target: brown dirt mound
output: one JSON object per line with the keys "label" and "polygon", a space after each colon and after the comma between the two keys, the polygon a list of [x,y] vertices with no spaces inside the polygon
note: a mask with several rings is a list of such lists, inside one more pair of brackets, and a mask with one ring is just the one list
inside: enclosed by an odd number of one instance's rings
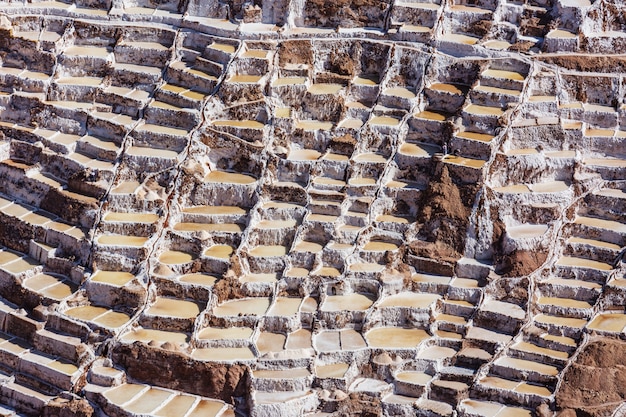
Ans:
{"label": "brown dirt mound", "polygon": [[547,63],[557,65],[567,69],[585,72],[616,73],[626,72],[626,58],[622,57],[599,56],[595,55],[593,57],[577,56],[561,56],[539,57]]}
{"label": "brown dirt mound", "polygon": [[471,211],[469,206],[465,204],[458,186],[454,184],[449,174],[448,169],[444,166],[441,171],[440,180],[431,182],[423,195],[421,207],[423,208],[418,215],[418,221],[423,224],[420,230],[420,238],[428,242],[436,242],[436,249],[429,245],[429,251],[440,252],[440,256],[459,258],[464,250],[466,233]]}
{"label": "brown dirt mound", "polygon": [[339,26],[348,27],[382,27],[389,7],[389,3],[385,1],[359,0],[308,0],[305,6],[305,25],[319,27],[335,27]]}
{"label": "brown dirt mound", "polygon": [[604,339],[593,342],[586,346],[572,366],[565,373],[562,385],[556,395],[556,406],[562,412],[558,415],[584,417],[610,417],[619,404],[626,400],[626,342],[615,340]]}
{"label": "brown dirt mound", "polygon": [[496,267],[496,271],[497,273],[506,277],[518,277],[528,275],[538,269],[545,261],[547,257],[547,252],[542,252],[522,250],[517,250],[509,254],[502,256],[497,260]]}

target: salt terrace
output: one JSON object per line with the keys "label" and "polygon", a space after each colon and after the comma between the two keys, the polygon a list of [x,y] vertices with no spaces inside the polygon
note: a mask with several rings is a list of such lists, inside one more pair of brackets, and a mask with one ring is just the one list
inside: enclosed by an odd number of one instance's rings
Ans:
{"label": "salt terrace", "polygon": [[363,0],[260,0],[253,3],[227,0],[77,0],[73,1],[0,1],[0,415],[92,416],[386,416],[547,417],[562,411],[609,417],[625,398],[624,390],[598,399],[576,397],[576,368],[591,374],[603,366],[578,361],[595,343],[618,344],[626,336],[624,247],[626,243],[626,69],[626,5],[620,0]]}

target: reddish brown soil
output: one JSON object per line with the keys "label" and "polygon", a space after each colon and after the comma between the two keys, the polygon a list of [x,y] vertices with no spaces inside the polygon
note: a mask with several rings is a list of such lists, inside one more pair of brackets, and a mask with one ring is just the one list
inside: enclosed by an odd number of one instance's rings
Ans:
{"label": "reddish brown soil", "polygon": [[441,171],[440,178],[430,183],[424,194],[420,205],[422,209],[418,214],[418,222],[422,223],[420,230],[420,236],[424,241],[433,243],[429,245],[418,242],[410,246],[418,256],[450,258],[459,259],[465,247],[465,237],[471,211],[470,206],[462,197],[461,190],[453,182],[445,165]]}
{"label": "reddish brown soil", "polygon": [[517,250],[509,254],[497,257],[496,270],[497,273],[506,277],[518,277],[527,275],[535,271],[544,263],[547,257],[547,252],[542,252],[521,250]]}
{"label": "reddish brown soil", "polygon": [[573,365],[566,372],[563,378],[563,382],[556,396],[556,405],[561,412],[558,416],[565,417],[573,416],[582,417],[608,417],[620,403],[626,399],[626,342],[615,340],[603,339],[591,343],[584,348]]}
{"label": "reddish brown soil", "polygon": [[557,65],[567,69],[578,71],[589,72],[614,73],[621,73],[626,72],[626,58],[622,57],[599,56],[595,55],[591,57],[581,56],[550,56],[540,57],[538,58],[548,63]]}
{"label": "reddish brown soil", "polygon": [[319,27],[383,27],[389,5],[386,1],[363,0],[308,0],[305,6],[305,25]]}

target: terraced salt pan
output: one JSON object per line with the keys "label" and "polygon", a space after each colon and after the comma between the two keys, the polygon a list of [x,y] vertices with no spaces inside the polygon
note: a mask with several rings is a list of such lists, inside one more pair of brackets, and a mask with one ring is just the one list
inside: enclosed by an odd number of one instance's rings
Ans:
{"label": "terraced salt pan", "polygon": [[265,124],[255,120],[216,120],[210,123],[215,126],[226,126],[239,128],[256,129],[264,129]]}
{"label": "terraced salt pan", "polygon": [[157,316],[173,317],[180,318],[196,318],[200,312],[199,306],[195,302],[163,297],[158,297],[154,303],[146,310],[146,314]]}
{"label": "terraced salt pan", "polygon": [[[354,129],[360,129],[363,125],[364,124],[361,120],[357,119],[343,119],[338,125],[339,128]],[[371,120],[370,123],[371,125]]]}
{"label": "terraced salt pan", "polygon": [[287,247],[279,245],[263,245],[252,248],[249,252],[249,254],[254,257],[279,257],[283,256],[287,254]]}
{"label": "terraced salt pan", "polygon": [[400,120],[394,117],[386,116],[375,116],[370,119],[368,123],[371,125],[376,126],[396,126],[400,125]]}
{"label": "terraced salt pan", "polygon": [[312,349],[312,335],[310,331],[306,329],[300,329],[296,331],[289,334],[285,345],[285,349],[290,350]]}
{"label": "terraced salt pan", "polygon": [[308,276],[309,274],[309,270],[304,268],[294,267],[291,268],[285,271],[284,276],[288,277],[297,278],[303,278]]}
{"label": "terraced salt pan", "polygon": [[599,240],[590,239],[577,237],[570,237],[566,242],[570,244],[581,244],[598,247],[615,250],[618,251],[621,247],[618,245],[611,243]]}
{"label": "terraced salt pan", "polygon": [[577,35],[573,33],[566,30],[560,29],[555,29],[551,31],[546,35],[547,38],[564,39],[570,39],[577,38]]}
{"label": "terraced salt pan", "polygon": [[279,316],[288,317],[297,314],[304,299],[299,298],[285,297],[277,297],[274,303],[271,307],[267,313],[268,316]]}
{"label": "terraced salt pan", "polygon": [[307,397],[314,392],[310,390],[306,391],[298,392],[290,392],[286,391],[282,392],[270,392],[256,391],[254,395],[255,401],[260,404],[279,404]]}
{"label": "terraced salt pan", "polygon": [[139,213],[117,212],[107,212],[103,218],[104,221],[109,222],[141,223],[150,224],[156,222],[159,218],[158,214],[152,213]]}
{"label": "terraced salt pan", "polygon": [[526,78],[521,74],[516,72],[504,70],[499,70],[490,68],[482,72],[483,76],[487,76],[493,78],[499,78],[517,81],[522,81]]}
{"label": "terraced salt pan", "polygon": [[358,262],[360,263],[349,264],[349,270],[353,272],[374,273],[382,272],[386,266],[375,263],[364,263]]}
{"label": "terraced salt pan", "polygon": [[[375,178],[351,178],[348,182],[349,185],[358,187],[361,186],[372,186],[376,185],[377,181]],[[372,160],[367,160],[367,158],[362,158],[357,162],[376,162],[378,163],[383,162],[377,157],[373,157]]]}
{"label": "terraced salt pan", "polygon": [[112,189],[111,193],[114,194],[134,194],[136,191],[141,185],[139,182],[132,180],[134,181],[124,181],[122,182],[114,188]]}
{"label": "terraced salt pan", "polygon": [[554,316],[546,314],[540,314],[534,317],[534,321],[543,324],[551,325],[562,326],[573,328],[582,328],[587,324],[587,320],[567,317]]}
{"label": "terraced salt pan", "polygon": [[457,351],[451,348],[446,347],[442,346],[429,346],[424,349],[418,353],[417,357],[418,359],[433,360],[441,360],[450,358],[454,356],[457,352]]}
{"label": "terraced salt pan", "polygon": [[322,266],[322,267],[316,270],[311,274],[313,275],[329,277],[337,277],[341,276],[341,272],[337,268],[325,266]]}
{"label": "terraced salt pan", "polygon": [[109,271],[97,270],[91,277],[91,281],[95,282],[99,282],[119,287],[123,286],[129,282],[134,279],[134,275],[130,273],[126,272],[116,271]]}
{"label": "terraced salt pan", "polygon": [[22,284],[27,288],[37,292],[46,297],[59,301],[70,296],[75,290],[73,285],[63,278],[48,274],[43,273],[27,279]]}
{"label": "terraced salt pan", "polygon": [[256,49],[249,49],[244,52],[241,56],[243,58],[251,58],[266,59],[268,54],[268,51]]}
{"label": "terraced salt pan", "polygon": [[140,341],[138,342],[149,343],[155,341],[161,343],[172,343],[177,345],[181,345],[187,343],[189,339],[188,335],[184,333],[166,331],[151,329],[138,328],[121,336],[121,340],[131,342]]}
{"label": "terraced salt pan", "polygon": [[514,358],[508,357],[501,357],[495,361],[495,364],[505,367],[527,371],[531,371],[546,375],[555,376],[559,373],[559,369],[554,366],[521,359]]}
{"label": "terraced salt pan", "polygon": [[255,183],[256,179],[248,175],[238,173],[219,171],[212,171],[205,176],[205,181],[210,183],[227,184],[240,184],[247,185]]}
{"label": "terraced salt pan", "polygon": [[357,85],[370,86],[377,86],[379,81],[378,76],[373,75],[373,76],[362,75],[360,76],[356,76],[353,80],[353,84]]}
{"label": "terraced salt pan", "polygon": [[102,307],[90,306],[81,306],[79,307],[71,308],[65,311],[65,314],[70,317],[85,321],[92,322],[107,328],[115,329],[120,327],[127,323],[130,319],[130,317],[123,313],[113,311]]}
{"label": "terraced salt pan", "polygon": [[424,110],[414,115],[414,117],[421,119],[427,120],[438,121],[445,121],[447,117],[443,114],[438,112],[428,110]]}
{"label": "terraced salt pan", "polygon": [[560,285],[567,286],[584,288],[591,289],[601,289],[601,285],[595,282],[591,281],[583,281],[575,279],[551,278],[545,282],[555,285]]}
{"label": "terraced salt pan", "polygon": [[618,189],[609,189],[605,188],[593,194],[613,198],[626,199],[626,191]]}
{"label": "terraced salt pan", "polygon": [[601,229],[611,230],[620,233],[626,233],[626,224],[620,222],[592,217],[578,216],[575,221],[576,224],[600,228]]}
{"label": "terraced salt pan", "polygon": [[272,283],[278,281],[278,273],[251,273],[247,274],[240,278],[240,282],[257,283]]}
{"label": "terraced salt pan", "polygon": [[566,360],[569,356],[567,352],[559,351],[538,346],[528,342],[520,341],[513,345],[513,348],[520,351],[537,354],[544,355],[554,358]]}
{"label": "terraced salt pan", "polygon": [[483,85],[479,85],[474,88],[474,91],[478,91],[493,94],[498,94],[518,96],[522,93],[518,90],[514,90],[497,87]]}
{"label": "terraced salt pan", "polygon": [[189,396],[179,394],[168,401],[163,407],[156,411],[155,415],[159,417],[178,416],[187,415],[185,414],[189,411],[196,400],[196,398]]}
{"label": "terraced salt pan", "polygon": [[474,37],[462,34],[460,34],[448,33],[443,35],[442,39],[450,42],[464,44],[469,45],[473,45],[477,43],[479,39]]}
{"label": "terraced salt pan", "polygon": [[127,155],[141,157],[154,157],[166,159],[174,159],[178,156],[178,152],[172,150],[155,148],[142,146],[131,146],[127,151]]}
{"label": "terraced salt pan", "polygon": [[296,369],[282,370],[253,370],[252,373],[253,378],[276,379],[289,379],[306,377],[311,375],[309,371],[305,368],[294,368]]}
{"label": "terraced salt pan", "polygon": [[490,142],[494,137],[494,136],[482,133],[478,133],[469,131],[460,131],[455,134],[456,137],[462,138],[479,141],[482,142]]}
{"label": "terraced salt pan", "polygon": [[315,373],[317,377],[322,378],[343,378],[345,375],[350,365],[346,363],[336,363],[332,364],[321,365],[315,366]]}
{"label": "terraced salt pan", "polygon": [[260,297],[258,298],[247,298],[227,301],[217,306],[213,310],[213,314],[217,317],[227,317],[238,316],[239,314],[248,315],[254,315],[261,316],[266,313],[270,305],[270,301],[268,298]]}
{"label": "terraced salt pan", "polygon": [[604,271],[608,271],[613,269],[612,265],[602,262],[582,258],[563,256],[557,261],[557,265],[588,268],[600,270]]}
{"label": "terraced salt pan", "polygon": [[111,388],[104,392],[104,396],[109,402],[118,406],[131,413],[140,414],[147,414],[165,417],[183,415],[197,417],[201,416],[206,417],[215,417],[224,407],[224,403],[220,401],[214,400],[202,399],[198,402],[198,397],[174,392],[158,388],[137,384],[125,383],[119,386]]}
{"label": "terraced salt pan", "polygon": [[548,388],[541,386],[529,384],[524,382],[507,380],[502,378],[489,376],[480,380],[480,384],[490,387],[505,390],[519,392],[519,393],[534,394],[544,397],[548,397],[553,394]]}
{"label": "terraced salt pan", "polygon": [[305,149],[297,149],[295,150],[291,150],[288,155],[288,160],[301,161],[314,161],[319,159],[321,155],[320,151],[315,150]]}
{"label": "terraced salt pan", "polygon": [[486,161],[478,159],[474,159],[457,156],[451,155],[446,155],[443,160],[448,163],[451,163],[456,165],[465,166],[477,169],[481,169],[485,165]]}
{"label": "terraced salt pan", "polygon": [[253,84],[258,84],[261,79],[264,76],[254,75],[232,75],[228,80],[228,82],[236,83]]}
{"label": "terraced salt pan", "polygon": [[63,51],[63,54],[69,56],[88,56],[93,57],[104,58],[108,56],[111,52],[109,48],[105,47],[87,46],[79,46],[75,45],[67,48]]}
{"label": "terraced salt pan", "polygon": [[447,93],[454,94],[458,95],[463,94],[463,91],[457,86],[453,84],[443,83],[433,83],[435,84],[431,84],[428,88],[435,91],[445,92]]}
{"label": "terraced salt pan", "polygon": [[254,359],[255,355],[249,347],[242,348],[205,348],[195,349],[190,356],[194,359],[202,361],[248,361]]}
{"label": "terraced salt pan", "polygon": [[184,252],[180,251],[170,250],[162,253],[159,258],[160,262],[167,265],[176,265],[185,264],[194,260],[195,256],[189,253]]}
{"label": "terraced salt pan", "polygon": [[322,83],[318,84],[313,84],[309,87],[308,92],[315,95],[325,95],[323,94],[333,95],[337,94],[344,87],[342,84],[330,83]]}
{"label": "terraced salt pan", "polygon": [[588,329],[595,330],[610,332],[623,332],[626,327],[626,315],[619,313],[601,313],[596,316],[587,326]]}
{"label": "terraced salt pan", "polygon": [[479,401],[467,399],[461,402],[462,408],[472,415],[484,417],[532,417],[532,411],[521,408],[505,406],[494,402]]}
{"label": "terraced salt pan", "polygon": [[231,246],[227,245],[215,245],[210,247],[204,251],[204,256],[221,259],[229,259],[234,250]]}
{"label": "terraced salt pan", "polygon": [[[336,154],[329,151],[327,153],[323,155],[322,159],[324,160],[333,161],[348,161],[349,157],[345,155]],[[361,121],[358,122],[362,125]]]}
{"label": "terraced salt pan", "polygon": [[293,250],[295,252],[301,252],[318,253],[322,251],[324,246],[318,243],[305,241],[304,240],[299,242],[295,245],[295,246]]}
{"label": "terraced salt pan", "polygon": [[231,54],[235,52],[236,51],[236,47],[232,45],[223,43],[222,43],[215,42],[208,46],[208,48],[209,48],[217,50]]}
{"label": "terraced salt pan", "polygon": [[504,112],[504,111],[497,107],[493,107],[471,104],[465,108],[464,111],[470,114],[479,115],[497,116],[501,116]]}
{"label": "terraced salt pan", "polygon": [[260,332],[259,336],[256,341],[256,345],[260,355],[262,356],[267,354],[271,352],[279,352],[283,351],[286,343],[286,336],[282,334],[276,333],[264,332]]}
{"label": "terraced salt pan", "polygon": [[391,87],[393,88],[388,88],[383,91],[382,95],[402,98],[407,99],[412,99],[416,97],[415,93],[414,93],[410,90],[408,88],[402,87]]}
{"label": "terraced salt pan", "polygon": [[534,193],[554,193],[563,192],[569,190],[569,184],[564,181],[551,181],[553,182],[548,182],[528,185],[524,184],[517,184],[506,186],[493,188],[496,192],[516,194],[533,192]]}
{"label": "terraced salt pan", "polygon": [[536,224],[524,224],[519,226],[507,227],[507,233],[511,238],[516,239],[525,239],[539,237],[545,234],[548,229],[548,225]]}
{"label": "terraced salt pan", "polygon": [[271,85],[274,86],[278,86],[299,85],[303,85],[307,82],[307,78],[303,77],[285,77],[283,78],[278,78],[273,81]]}
{"label": "terraced salt pan", "polygon": [[422,33],[426,33],[431,32],[432,28],[421,26],[407,24],[403,24],[399,29],[400,32],[407,32]]}
{"label": "terraced salt pan", "polygon": [[98,237],[97,242],[103,245],[122,246],[133,247],[143,247],[149,238],[140,236],[132,236],[112,234],[106,234]]}
{"label": "terraced salt pan", "polygon": [[408,329],[393,327],[380,327],[368,331],[365,335],[368,345],[373,348],[390,349],[399,349],[414,348],[421,342],[430,338],[430,335],[425,331],[421,329]]}
{"label": "terraced salt pan", "polygon": [[430,146],[425,144],[403,143],[399,148],[398,151],[400,154],[417,157],[422,157],[427,158],[432,156],[437,150],[434,146]]}
{"label": "terraced salt pan", "polygon": [[379,252],[394,251],[398,249],[397,245],[393,243],[384,242],[380,241],[370,241],[364,245],[363,249],[364,251]]}
{"label": "terraced salt pan", "polygon": [[296,122],[295,126],[299,129],[306,131],[327,130],[331,130],[333,126],[332,122],[319,121],[313,120],[301,120]]}
{"label": "terraced salt pan", "polygon": [[233,206],[196,206],[192,207],[185,207],[182,212],[195,214],[214,215],[244,215],[248,212],[244,209],[239,207]]}
{"label": "terraced salt pan", "polygon": [[158,134],[164,134],[174,136],[178,136],[180,137],[185,136],[189,133],[187,130],[183,129],[166,126],[157,125],[157,124],[144,123],[140,125],[136,128],[137,131],[141,131],[153,133]]}
{"label": "terraced salt pan", "polygon": [[332,296],[327,296],[321,306],[321,311],[365,311],[372,305],[375,299],[372,295],[353,293],[352,294]]}
{"label": "terraced salt pan", "polygon": [[245,327],[238,327],[222,328],[208,327],[201,330],[197,335],[198,339],[203,340],[248,340],[252,337],[253,329]]}
{"label": "terraced salt pan", "polygon": [[506,41],[496,40],[490,40],[483,43],[483,45],[487,48],[497,50],[507,50],[511,45],[511,43]]}
{"label": "terraced salt pan", "polygon": [[169,399],[172,395],[172,393],[161,389],[151,387],[140,395],[141,396],[124,405],[124,408],[129,411],[138,414],[145,413],[149,413],[154,410]]}
{"label": "terraced salt pan", "polygon": [[376,217],[376,221],[379,222],[387,222],[403,224],[407,224],[411,223],[411,222],[408,217],[398,216],[396,216],[387,214],[385,215],[380,215]]}
{"label": "terraced salt pan", "polygon": [[579,309],[589,309],[593,306],[587,302],[578,300],[564,298],[550,297],[538,297],[537,303],[541,305],[550,305],[562,307],[567,307]]}
{"label": "terraced salt pan", "polygon": [[216,232],[239,233],[243,231],[243,227],[237,224],[225,223],[219,224],[221,223],[212,224],[214,223],[178,223],[174,226],[174,230],[186,232],[194,232],[199,231]]}
{"label": "terraced salt pan", "polygon": [[601,158],[587,158],[583,159],[584,164],[592,166],[596,166],[616,168],[626,168],[626,160],[608,157]]}
{"label": "terraced salt pan", "polygon": [[395,379],[402,382],[405,382],[417,385],[425,385],[429,383],[433,378],[433,376],[423,372],[419,371],[404,371],[396,374]]}
{"label": "terraced salt pan", "polygon": [[438,294],[434,294],[411,292],[404,292],[392,295],[383,298],[384,299],[377,305],[380,307],[397,307],[421,309],[428,308],[434,304],[437,300],[441,298]]}
{"label": "terraced salt pan", "polygon": [[317,350],[322,352],[345,351],[351,351],[365,348],[367,345],[361,334],[352,329],[346,329],[339,331],[329,330],[318,333],[314,338],[314,346]]}
{"label": "terraced salt pan", "polygon": [[328,185],[342,187],[346,185],[345,181],[334,179],[333,178],[321,177],[317,176],[319,177],[317,177],[313,179],[313,183],[317,185]]}
{"label": "terraced salt pan", "polygon": [[[104,78],[98,77],[66,77],[55,80],[56,83],[62,85],[70,85],[91,86],[99,86],[102,82]],[[50,76],[46,76],[47,79]]]}

